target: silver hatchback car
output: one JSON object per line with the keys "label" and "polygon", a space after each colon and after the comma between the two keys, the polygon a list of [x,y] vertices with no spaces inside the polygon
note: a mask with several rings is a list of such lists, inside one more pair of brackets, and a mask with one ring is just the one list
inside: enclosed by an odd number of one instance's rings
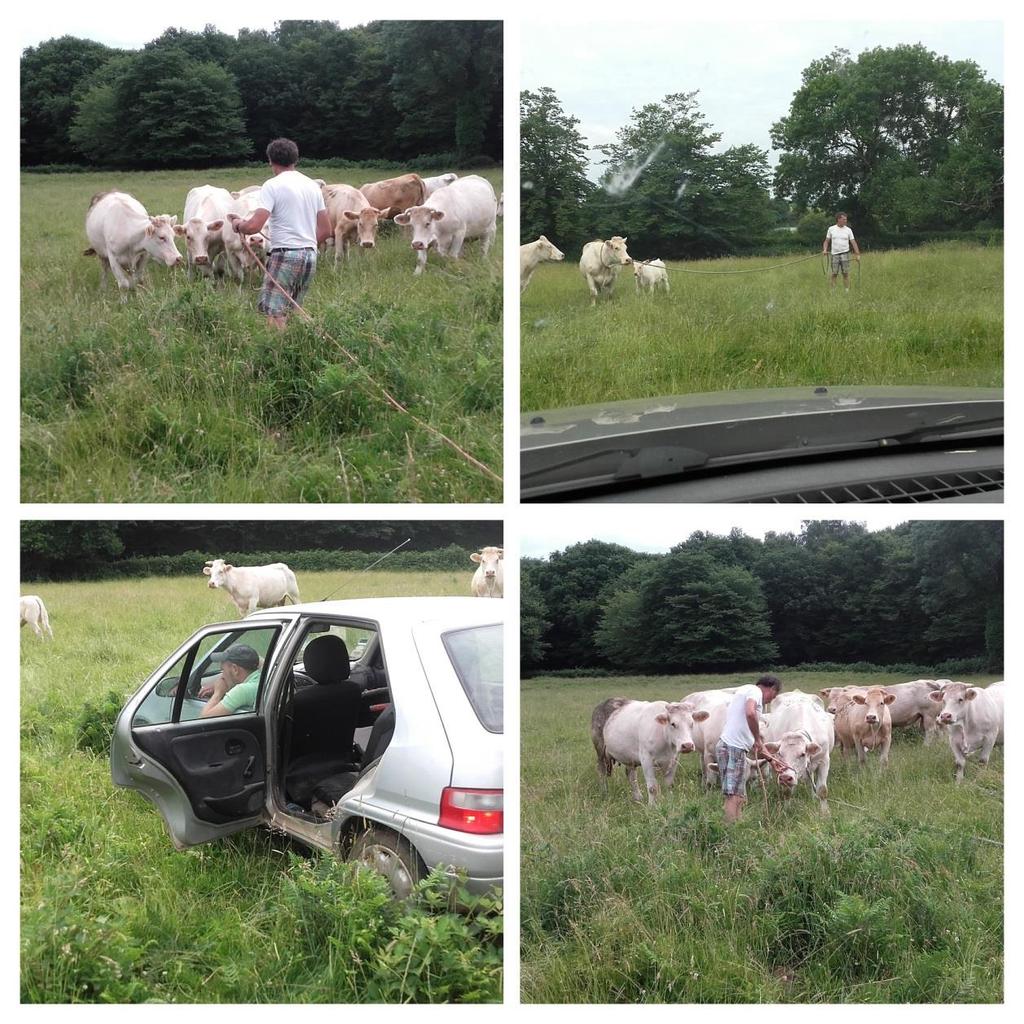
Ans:
{"label": "silver hatchback car", "polygon": [[503,601],[455,597],[412,597],[330,601],[259,611],[239,621],[202,627],[164,662],[122,709],[114,730],[110,756],[114,783],[138,790],[159,808],[175,845],[182,849],[261,824],[279,829],[307,845],[370,864],[387,877],[397,895],[404,896],[426,871],[436,866],[466,873],[470,892],[485,892],[503,884]]}

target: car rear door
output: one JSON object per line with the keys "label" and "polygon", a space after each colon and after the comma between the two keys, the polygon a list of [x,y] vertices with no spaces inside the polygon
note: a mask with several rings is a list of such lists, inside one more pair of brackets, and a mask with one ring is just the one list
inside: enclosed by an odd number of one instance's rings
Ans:
{"label": "car rear door", "polygon": [[[278,658],[285,635],[293,628],[297,618],[260,615],[257,619],[206,626],[174,653],[128,702],[117,719],[111,749],[113,782],[140,792],[155,804],[164,818],[174,844],[180,848],[220,838],[259,823],[263,819],[267,782],[267,729],[262,707],[268,706],[267,696],[280,673]],[[218,717],[197,717],[206,702],[198,694],[204,684],[210,685],[220,669],[210,656],[238,643],[253,647],[260,656],[260,694],[255,708]]]}

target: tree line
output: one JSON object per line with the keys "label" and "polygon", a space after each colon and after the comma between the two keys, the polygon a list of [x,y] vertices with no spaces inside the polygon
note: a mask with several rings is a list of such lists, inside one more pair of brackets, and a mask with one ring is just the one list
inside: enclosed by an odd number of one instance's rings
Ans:
{"label": "tree line", "polygon": [[207,557],[245,556],[247,562],[287,561],[306,569],[360,569],[406,540],[410,541],[385,564],[412,569],[445,568],[472,570],[467,554],[488,545],[501,546],[504,526],[500,521],[253,521],[72,521],[28,520],[21,522],[21,579],[26,580],[57,580],[178,573],[195,571],[195,556],[200,553]]}
{"label": "tree line", "polygon": [[971,233],[985,240],[996,237],[1003,224],[1003,89],[971,61],[953,61],[918,44],[868,50],[854,58],[841,48],[808,65],[787,113],[771,126],[772,143],[781,156],[773,171],[766,150],[749,143],[716,150],[722,138],[701,112],[696,91],[674,93],[635,109],[612,143],[600,147],[606,168],[597,184],[587,179],[587,142],[578,129],[580,120],[565,110],[553,89],[521,92],[521,235],[524,242],[545,234],[565,251],[579,250],[587,240],[618,234],[629,237],[631,248],[646,255],[690,259],[819,246],[838,209],[846,211],[862,245],[910,244],[936,236]]}
{"label": "tree line", "polygon": [[998,522],[914,522],[872,533],[859,523],[808,521],[798,534],[769,532],[762,541],[734,529],[727,537],[697,532],[662,556],[636,552],[622,545],[595,540],[575,544],[544,559],[523,559],[521,575],[521,658],[525,671],[576,670],[617,670],[627,674],[729,671],[826,663],[877,666],[936,666],[949,662],[977,661],[977,668],[1001,671],[1003,648],[1003,531]]}
{"label": "tree line", "polygon": [[412,162],[416,157],[439,156],[462,168],[502,159],[502,22],[477,21],[389,21],[342,29],[331,21],[281,21],[271,31],[241,29],[235,37],[209,25],[200,33],[171,28],[138,51],[123,50],[67,35],[25,49],[21,59],[21,165],[80,164],[127,169],[223,165],[252,159],[263,161],[266,143],[278,136],[294,138],[304,159]]}

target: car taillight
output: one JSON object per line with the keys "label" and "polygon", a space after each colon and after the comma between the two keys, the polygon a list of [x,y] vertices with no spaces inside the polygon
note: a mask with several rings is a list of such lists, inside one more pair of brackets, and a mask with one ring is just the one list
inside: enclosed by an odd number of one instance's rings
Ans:
{"label": "car taillight", "polygon": [[454,830],[477,834],[499,834],[503,832],[503,789],[470,789],[447,787],[442,791],[440,807],[439,825]]}

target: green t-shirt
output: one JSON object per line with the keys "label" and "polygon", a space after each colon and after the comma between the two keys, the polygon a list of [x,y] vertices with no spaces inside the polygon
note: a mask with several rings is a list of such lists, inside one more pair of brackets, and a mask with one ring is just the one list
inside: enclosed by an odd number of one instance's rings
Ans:
{"label": "green t-shirt", "polygon": [[224,697],[222,701],[223,706],[227,708],[233,713],[241,711],[254,711],[257,697],[261,671],[257,669],[250,674],[246,679],[229,690]]}

